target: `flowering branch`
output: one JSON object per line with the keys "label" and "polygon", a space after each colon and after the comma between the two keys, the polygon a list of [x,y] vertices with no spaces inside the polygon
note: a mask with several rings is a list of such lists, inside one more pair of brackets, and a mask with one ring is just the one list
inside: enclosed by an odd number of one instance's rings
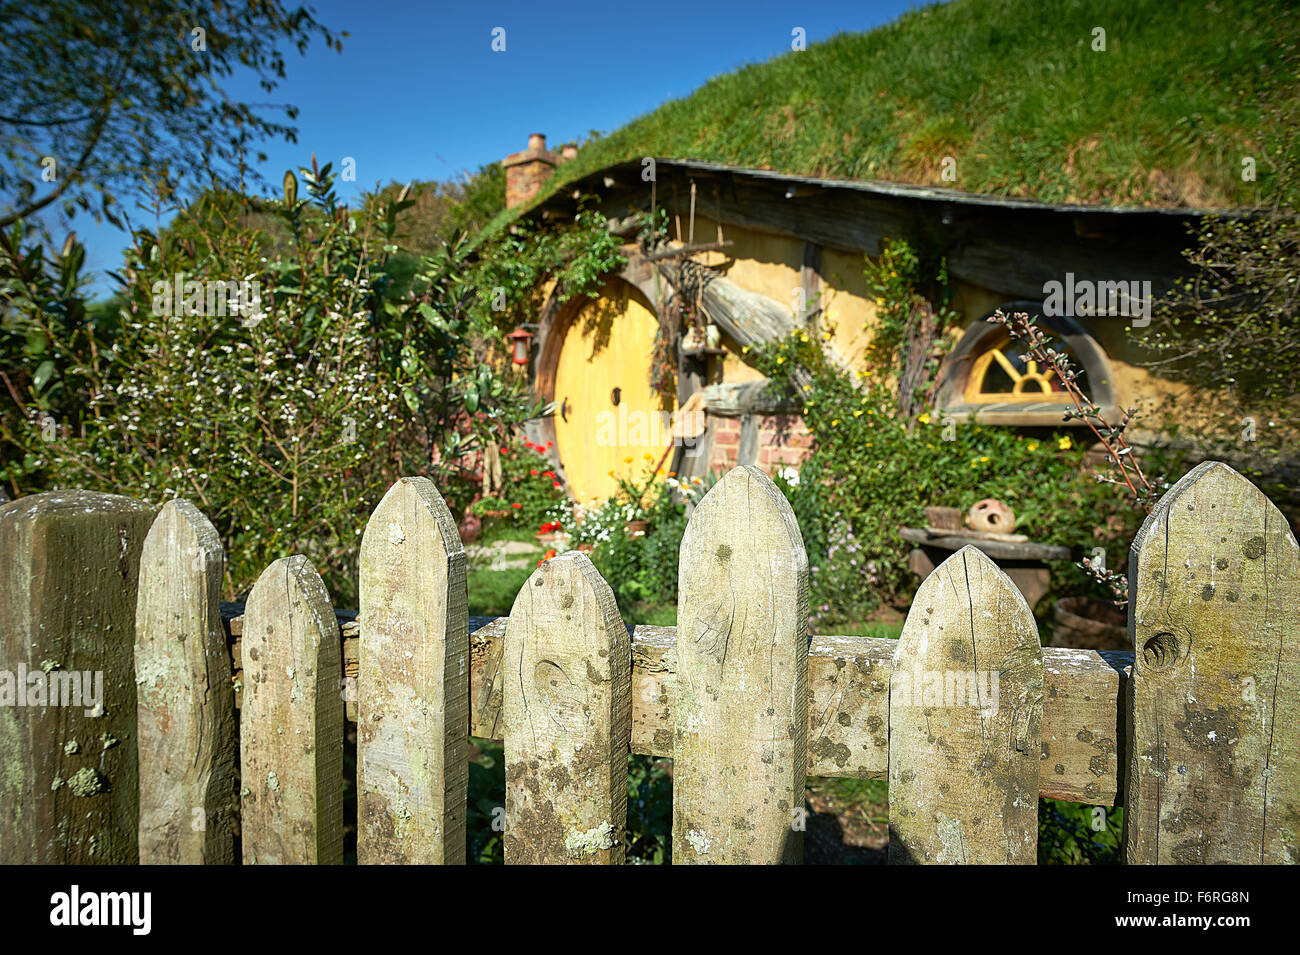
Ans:
{"label": "flowering branch", "polygon": [[[1124,432],[1137,413],[1134,407],[1126,409],[1120,422],[1114,425],[1107,421],[1096,404],[1079,386],[1078,379],[1080,373],[1066,355],[1051,346],[1049,337],[1037,326],[1036,320],[1025,313],[1015,313],[1009,316],[999,308],[987,320],[1005,327],[1011,337],[1025,346],[1024,362],[1032,360],[1054,371],[1075,408],[1064,413],[1063,420],[1077,419],[1084,422],[1105,450],[1108,465],[1119,472],[1119,479],[1100,474],[1096,478],[1102,482],[1126,486],[1138,506],[1149,514],[1158,498],[1158,491],[1147,478]],[[1127,579],[1125,575],[1109,571],[1085,557],[1080,564],[1083,570],[1113,593],[1116,605],[1123,606],[1127,601]]]}

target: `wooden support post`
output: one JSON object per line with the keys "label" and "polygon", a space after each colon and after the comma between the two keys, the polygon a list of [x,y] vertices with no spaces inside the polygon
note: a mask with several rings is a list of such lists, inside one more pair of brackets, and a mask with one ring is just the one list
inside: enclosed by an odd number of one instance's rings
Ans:
{"label": "wooden support post", "polygon": [[135,644],[135,679],[138,697],[139,809],[139,860],[141,864],[233,864],[235,860],[236,760],[236,730],[230,656],[219,610],[224,564],[223,551],[215,527],[189,502],[179,498],[164,505],[146,537],[141,558]]}
{"label": "wooden support post", "polygon": [[798,525],[787,502],[769,478],[755,467],[736,467],[708,492],[693,512],[680,548],[678,675],[674,708],[674,789],[673,862],[747,865],[801,862],[807,756],[807,669],[808,565]]}
{"label": "wooden support post", "polygon": [[0,862],[8,864],[133,864],[138,860],[136,694],[133,658],[140,551],[156,510],[131,498],[67,489],[27,496],[0,507],[0,668]]}
{"label": "wooden support post", "polygon": [[1257,488],[1226,464],[1208,461],[1192,470],[1161,498],[1131,545],[1129,629],[1135,645],[1125,823],[1125,852],[1128,863],[1279,864],[1300,862],[1300,592],[1300,553],[1285,518]]}
{"label": "wooden support post", "polygon": [[366,622],[360,646],[358,741],[358,859],[359,863],[464,864],[466,849],[469,702],[468,623],[465,552],[450,511],[432,483],[422,476],[395,482],[371,516],[363,538],[360,560],[360,618]]}
{"label": "wooden support post", "polygon": [[570,552],[543,562],[520,590],[509,617],[504,658],[506,793],[504,849],[506,864],[568,863],[621,864],[625,856],[624,839],[631,716],[629,634],[617,610],[613,592],[584,553]]}
{"label": "wooden support post", "polygon": [[1002,571],[980,550],[967,545],[939,566],[918,589],[898,643],[891,673],[889,723],[889,858],[892,863],[949,864],[1036,864],[1037,850],[1039,771],[1042,755],[1043,662],[1036,625],[1024,598]]}
{"label": "wooden support post", "polygon": [[296,555],[276,560],[261,574],[248,599],[242,635],[245,685],[241,723],[242,849],[244,864],[341,864],[343,860],[342,782],[343,724],[340,630],[323,582],[306,556]]}

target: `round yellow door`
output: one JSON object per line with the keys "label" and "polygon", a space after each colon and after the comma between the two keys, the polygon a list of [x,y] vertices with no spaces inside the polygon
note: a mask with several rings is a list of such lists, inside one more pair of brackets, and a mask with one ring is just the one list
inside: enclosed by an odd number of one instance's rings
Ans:
{"label": "round yellow door", "polygon": [[670,415],[674,408],[672,396],[652,390],[649,381],[658,324],[651,306],[621,281],[608,284],[599,299],[585,306],[568,327],[557,362],[555,381],[555,429],[560,461],[574,497],[582,503],[606,499],[617,489],[615,475],[642,480],[671,444]]}

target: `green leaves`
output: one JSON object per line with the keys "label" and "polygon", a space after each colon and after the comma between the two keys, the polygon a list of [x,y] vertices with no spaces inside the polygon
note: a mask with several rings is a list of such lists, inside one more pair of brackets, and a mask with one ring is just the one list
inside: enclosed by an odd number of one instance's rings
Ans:
{"label": "green leaves", "polygon": [[33,392],[39,394],[54,373],[55,365],[53,361],[47,359],[38,366],[32,378],[32,384]]}
{"label": "green leaves", "polygon": [[[198,18],[206,32],[203,51],[191,49],[191,32],[199,8],[182,0],[144,0],[128,5],[106,6],[93,0],[48,0],[37,7],[6,8],[0,19],[0,62],[26,66],[4,70],[0,83],[0,115],[21,118],[8,124],[0,148],[0,228],[47,209],[67,216],[84,209],[121,226],[119,195],[147,183],[158,185],[161,206],[171,207],[180,181],[214,182],[237,190],[257,142],[267,138],[293,139],[292,108],[240,101],[222,86],[237,71],[270,92],[284,76],[284,44],[303,50],[316,37],[337,48],[337,36],[319,24],[305,8],[287,9],[277,0],[206,8]],[[48,157],[60,157],[49,179]]]}

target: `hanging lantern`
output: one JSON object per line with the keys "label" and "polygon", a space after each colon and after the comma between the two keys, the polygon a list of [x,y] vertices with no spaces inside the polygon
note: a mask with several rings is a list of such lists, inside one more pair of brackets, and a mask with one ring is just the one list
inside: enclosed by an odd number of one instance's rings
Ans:
{"label": "hanging lantern", "polygon": [[513,353],[512,362],[517,365],[527,365],[529,360],[530,342],[534,336],[522,327],[519,327],[505,337],[512,342]]}

